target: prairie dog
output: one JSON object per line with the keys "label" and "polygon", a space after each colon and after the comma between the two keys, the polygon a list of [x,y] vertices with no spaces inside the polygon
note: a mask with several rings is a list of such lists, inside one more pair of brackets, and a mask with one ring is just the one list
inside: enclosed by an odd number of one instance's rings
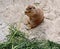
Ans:
{"label": "prairie dog", "polygon": [[27,24],[30,29],[37,27],[38,25],[42,23],[44,19],[44,15],[42,10],[38,8],[34,7],[36,6],[30,5],[26,8],[25,15],[26,15],[30,18],[27,20]]}

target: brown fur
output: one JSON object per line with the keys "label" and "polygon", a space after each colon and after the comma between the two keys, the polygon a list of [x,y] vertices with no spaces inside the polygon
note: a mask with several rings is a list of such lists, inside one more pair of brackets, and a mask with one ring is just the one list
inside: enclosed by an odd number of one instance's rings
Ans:
{"label": "brown fur", "polygon": [[25,15],[27,15],[29,18],[29,20],[27,20],[27,24],[30,28],[30,29],[34,28],[43,22],[44,18],[44,15],[42,10],[38,8],[33,7],[35,6],[30,5],[26,8]]}

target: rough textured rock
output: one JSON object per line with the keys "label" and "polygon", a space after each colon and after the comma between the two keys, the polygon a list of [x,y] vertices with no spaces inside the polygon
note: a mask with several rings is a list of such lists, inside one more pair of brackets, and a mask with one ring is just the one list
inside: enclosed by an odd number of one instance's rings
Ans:
{"label": "rough textured rock", "polygon": [[[6,38],[5,37],[8,33],[8,24],[16,24],[17,22],[17,25],[20,29],[21,31],[26,32],[27,35],[29,35],[29,39],[35,38],[44,39],[48,39],[55,42],[60,43],[60,0],[17,0],[19,1],[15,0],[0,0],[0,41],[4,41]],[[35,7],[39,7],[43,9],[45,17],[45,19],[43,23],[34,29],[28,31],[25,29],[26,27],[23,22],[25,18],[26,17],[24,13],[25,9],[26,6],[30,4],[33,4],[37,6]]]}

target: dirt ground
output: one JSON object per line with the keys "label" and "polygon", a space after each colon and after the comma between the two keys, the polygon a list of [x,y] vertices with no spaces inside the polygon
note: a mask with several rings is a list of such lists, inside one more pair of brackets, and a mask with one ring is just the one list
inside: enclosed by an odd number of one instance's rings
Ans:
{"label": "dirt ground", "polygon": [[[43,39],[47,39],[55,42],[60,43],[60,0],[0,0],[0,42],[7,40],[6,39],[6,37],[5,36],[9,34],[9,29],[8,31],[9,24],[13,24],[18,26],[17,27],[22,31],[27,33],[26,34],[30,37],[27,38],[32,39],[32,38]],[[24,21],[26,16],[25,15],[24,13],[26,6],[30,5],[28,4],[33,4],[37,7],[42,9],[44,12],[44,14],[45,18],[43,23],[37,27],[33,29],[28,31],[27,29],[26,31],[26,27],[23,22]]]}

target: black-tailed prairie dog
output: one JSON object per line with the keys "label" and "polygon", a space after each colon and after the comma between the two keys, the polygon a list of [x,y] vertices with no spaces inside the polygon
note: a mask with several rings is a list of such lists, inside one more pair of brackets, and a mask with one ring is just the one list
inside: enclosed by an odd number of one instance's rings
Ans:
{"label": "black-tailed prairie dog", "polygon": [[40,8],[36,8],[36,7],[32,5],[28,5],[27,9],[26,7],[25,15],[27,15],[29,19],[25,21],[27,21],[27,24],[25,25],[28,25],[30,29],[37,27],[38,25],[42,23],[44,19],[44,15],[42,10]]}

